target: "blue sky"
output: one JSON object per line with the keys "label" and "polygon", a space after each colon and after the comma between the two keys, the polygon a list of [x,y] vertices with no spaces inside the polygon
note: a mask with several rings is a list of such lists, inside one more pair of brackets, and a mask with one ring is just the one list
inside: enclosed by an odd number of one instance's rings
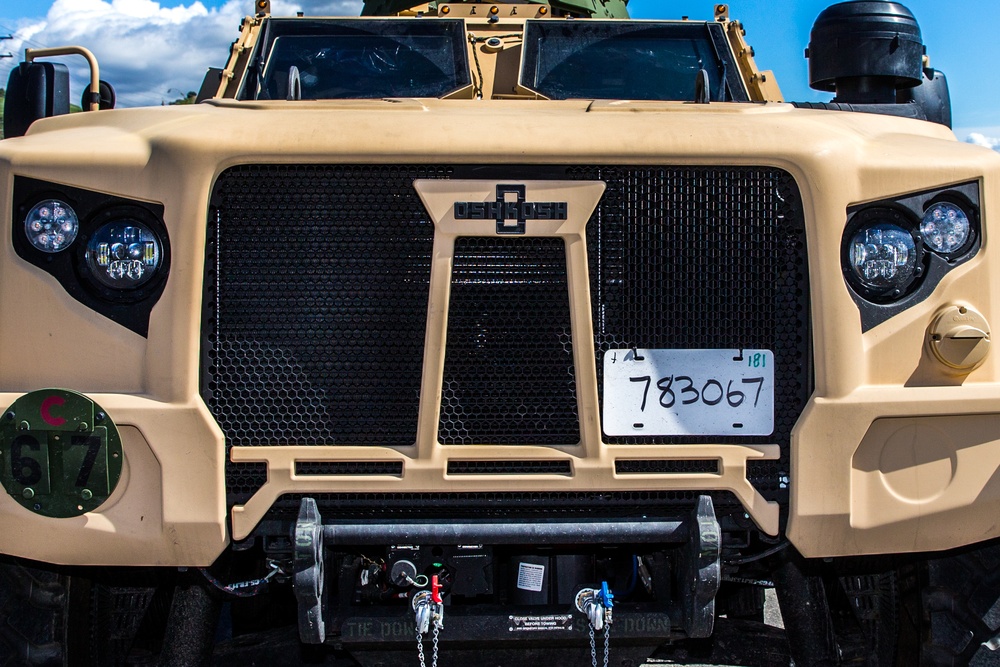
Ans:
{"label": "blue sky", "polygon": [[[0,54],[13,53],[15,58],[0,59],[0,78],[3,82],[25,46],[50,46],[73,43],[89,46],[101,60],[103,77],[115,84],[123,106],[155,104],[171,100],[199,87],[205,68],[225,63],[229,43],[237,36],[239,18],[252,10],[252,0],[0,0],[0,37],[12,35],[15,39],[0,42]],[[951,88],[956,134],[963,139],[974,133],[1000,148],[1000,47],[983,0],[903,0],[918,18],[932,65],[946,73]],[[826,0],[735,0],[729,4],[732,17],[742,20],[759,66],[774,71],[787,100],[818,101],[829,99],[829,95],[809,90],[805,50],[814,18],[830,3]],[[711,18],[714,4],[705,0],[631,0],[630,9],[635,18]],[[301,9],[310,14],[358,12],[359,0],[271,0],[276,14]]]}

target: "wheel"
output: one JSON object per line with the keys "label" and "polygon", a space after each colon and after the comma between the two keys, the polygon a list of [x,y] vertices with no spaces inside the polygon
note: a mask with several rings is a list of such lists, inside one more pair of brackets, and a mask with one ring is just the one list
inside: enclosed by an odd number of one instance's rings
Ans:
{"label": "wheel", "polygon": [[790,547],[780,558],[774,573],[776,590],[788,638],[791,656],[798,667],[916,667],[914,646],[919,635],[903,615],[902,601],[904,584],[898,567],[882,559],[854,559],[828,562],[804,559]]}
{"label": "wheel", "polygon": [[927,562],[927,581],[921,597],[926,632],[920,664],[929,667],[975,666],[1000,665],[1000,597],[1000,543],[991,543]]}
{"label": "wheel", "polygon": [[66,613],[68,605],[67,578],[53,572],[26,567],[16,562],[5,562],[0,565],[0,666],[27,665],[46,667],[59,667],[65,664]]}
{"label": "wheel", "polygon": [[151,571],[93,571],[91,578],[73,574],[66,570],[7,558],[0,560],[0,666],[73,667],[77,665],[96,665],[102,667],[126,665],[153,664],[161,648],[163,627],[171,601],[172,587],[164,584],[153,585]]}
{"label": "wheel", "polygon": [[890,570],[871,573],[865,572],[842,575],[831,583],[836,592],[831,598],[835,632],[841,665],[856,665],[860,667],[889,667],[900,664],[913,665],[900,660],[900,633],[902,629],[900,617],[900,599],[897,570]]}
{"label": "wheel", "polygon": [[853,559],[828,563],[808,561],[793,553],[776,571],[776,583],[783,614],[788,610],[786,622],[792,656],[798,666],[917,667],[1000,667],[1000,540],[932,558],[917,555],[895,558],[892,564],[883,559]]}

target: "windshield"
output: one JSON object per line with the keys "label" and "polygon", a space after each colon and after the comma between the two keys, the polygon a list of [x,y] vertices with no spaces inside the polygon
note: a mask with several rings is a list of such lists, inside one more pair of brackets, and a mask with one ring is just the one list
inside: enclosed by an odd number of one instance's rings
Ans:
{"label": "windshield", "polygon": [[720,26],[712,23],[620,22],[588,21],[526,21],[521,84],[551,99],[620,99],[686,101],[694,100],[697,74],[701,70],[706,70],[712,101],[748,101],[748,96],[743,88]]}
{"label": "windshield", "polygon": [[256,59],[256,76],[249,77],[243,91],[242,99],[326,99],[408,97],[440,97],[471,84],[464,38],[464,26],[460,20],[371,20],[309,21],[276,19],[269,22],[264,43]]}

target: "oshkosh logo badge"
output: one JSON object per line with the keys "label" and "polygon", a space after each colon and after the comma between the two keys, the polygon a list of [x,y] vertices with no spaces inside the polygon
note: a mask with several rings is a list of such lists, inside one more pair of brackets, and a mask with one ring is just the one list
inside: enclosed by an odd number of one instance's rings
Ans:
{"label": "oshkosh logo badge", "polygon": [[526,234],[526,220],[566,220],[568,215],[568,202],[530,202],[526,200],[526,185],[507,185],[499,184],[496,188],[496,200],[484,202],[454,202],[454,216],[456,220],[495,220],[497,224],[496,230],[497,234]]}

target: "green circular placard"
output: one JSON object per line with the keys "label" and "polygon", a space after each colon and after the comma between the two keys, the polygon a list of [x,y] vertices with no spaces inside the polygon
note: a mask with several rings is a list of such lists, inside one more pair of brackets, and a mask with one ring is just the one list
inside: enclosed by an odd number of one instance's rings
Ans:
{"label": "green circular placard", "polygon": [[87,397],[75,392],[62,389],[43,389],[23,395],[0,416],[0,483],[9,494],[26,509],[41,515],[58,518],[75,517],[94,510],[104,503],[116,488],[121,476],[123,461],[122,443],[118,429],[102,408]]}

